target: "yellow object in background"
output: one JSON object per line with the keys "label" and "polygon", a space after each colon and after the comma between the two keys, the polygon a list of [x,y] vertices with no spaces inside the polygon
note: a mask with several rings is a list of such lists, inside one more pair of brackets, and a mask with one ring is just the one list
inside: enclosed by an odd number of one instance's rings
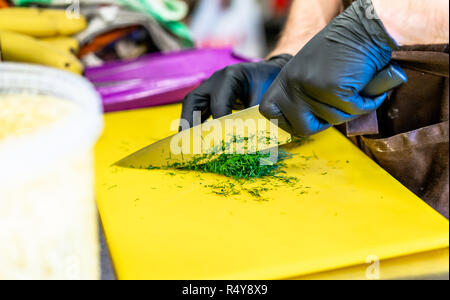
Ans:
{"label": "yellow object in background", "polygon": [[[336,130],[332,129],[315,136],[313,142],[289,149],[295,156],[287,162],[287,176],[297,176],[299,182],[293,186],[270,182],[267,186],[273,189],[264,194],[264,201],[259,201],[247,193],[226,197],[214,194],[209,186],[224,183],[230,179],[217,175],[169,170],[136,170],[110,166],[116,161],[151,143],[173,134],[169,129],[171,122],[180,117],[181,105],[170,105],[161,107],[107,114],[105,131],[96,148],[97,201],[116,272],[120,279],[276,279],[295,278],[365,264],[368,259],[376,257],[383,260],[447,248],[439,261],[448,261],[449,222],[409,191],[372,161]],[[252,184],[264,184],[261,180]],[[448,264],[442,268],[448,271]]]}
{"label": "yellow object in background", "polygon": [[61,50],[47,43],[26,35],[7,31],[0,30],[0,43],[3,57],[5,61],[30,63],[53,67],[75,73],[80,75],[83,71],[83,66],[79,60],[72,54]]}
{"label": "yellow object in background", "polygon": [[12,31],[36,37],[52,37],[64,35],[68,36],[73,35],[85,29],[87,25],[86,20],[83,16],[69,17],[64,9],[63,10],[28,8],[14,7],[12,8],[5,8],[0,10],[0,30],[5,30]]}
{"label": "yellow object in background", "polygon": [[77,39],[71,37],[59,36],[60,37],[42,38],[40,39],[41,41],[46,42],[62,51],[66,51],[72,54],[77,54],[79,50],[79,43]]}

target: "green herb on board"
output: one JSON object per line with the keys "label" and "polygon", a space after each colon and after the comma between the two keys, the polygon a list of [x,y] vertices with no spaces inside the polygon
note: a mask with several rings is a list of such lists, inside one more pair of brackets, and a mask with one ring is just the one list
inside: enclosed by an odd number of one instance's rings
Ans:
{"label": "green herb on board", "polygon": [[112,186],[111,186],[107,189],[110,190],[111,190],[118,187],[118,185],[114,185]]}
{"label": "green herb on board", "polygon": [[212,185],[205,185],[205,187],[211,189],[212,193],[222,196],[230,196],[237,195],[241,194],[241,192],[236,183],[235,183],[228,181],[228,182]]}
{"label": "green herb on board", "polygon": [[[244,150],[248,150],[248,141],[253,138],[233,136],[228,143],[223,142],[221,148],[212,149],[209,154],[198,155],[188,162],[171,164],[169,167],[181,170],[197,171],[207,173],[212,173],[236,179],[251,179],[260,178],[277,175],[284,166],[283,161],[293,156],[287,152],[279,149],[277,162],[272,162],[269,151],[255,151],[256,153],[237,154],[235,151],[229,151],[237,144],[243,145]],[[265,142],[270,143],[270,138]]]}
{"label": "green herb on board", "polygon": [[150,166],[146,169],[153,170],[159,170],[162,168],[158,167]]}
{"label": "green herb on board", "polygon": [[[240,195],[247,192],[254,199],[258,201],[268,201],[264,198],[264,194],[276,187],[286,186],[293,187],[300,181],[296,177],[286,175],[286,171],[284,170],[287,166],[285,161],[293,157],[293,154],[278,148],[278,158],[276,162],[272,162],[269,151],[253,152],[242,154],[237,154],[233,147],[238,143],[244,143],[244,149],[248,151],[248,141],[252,138],[231,136],[228,143],[223,142],[221,147],[216,148],[209,151],[210,154],[197,155],[187,162],[168,164],[168,168],[182,170],[216,174],[230,178],[228,181],[208,185],[200,183],[199,184],[207,188],[214,194],[226,197]],[[310,142],[312,139],[295,139],[290,143],[295,146],[300,146]],[[301,157],[307,160],[314,158],[318,159],[315,154],[311,157]],[[161,168],[151,166],[147,168],[150,170]],[[269,138],[265,138],[267,143],[274,142]],[[255,187],[248,187],[248,183],[254,183]],[[175,176],[175,173],[169,171],[168,175]]]}
{"label": "green herb on board", "polygon": [[181,164],[179,163],[171,165],[170,167],[183,170],[197,171],[207,173],[212,173],[236,179],[251,179],[277,175],[284,166],[286,165],[281,162],[291,156],[286,153],[280,153],[277,163],[268,164],[261,164],[261,161],[269,160],[269,153],[257,153],[255,154],[231,154],[209,155],[207,154],[195,157],[189,162]]}
{"label": "green herb on board", "polygon": [[255,187],[253,188],[248,189],[246,188],[244,189],[245,191],[255,198],[257,198],[261,200],[266,200],[264,199],[263,198],[263,194],[264,192],[268,192],[270,190],[269,188],[261,187]]}

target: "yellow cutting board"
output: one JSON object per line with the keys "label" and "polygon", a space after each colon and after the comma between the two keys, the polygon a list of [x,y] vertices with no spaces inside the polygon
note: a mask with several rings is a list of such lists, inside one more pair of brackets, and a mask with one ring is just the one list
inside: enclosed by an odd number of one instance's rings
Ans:
{"label": "yellow cutting board", "polygon": [[298,178],[295,184],[285,184],[275,180],[265,184],[269,189],[260,199],[244,191],[266,182],[259,181],[243,186],[241,194],[227,197],[216,195],[210,185],[217,186],[229,180],[223,177],[204,173],[157,170],[139,170],[110,167],[114,162],[149,144],[171,135],[170,124],[180,116],[181,105],[167,106],[133,111],[107,114],[105,131],[96,148],[97,201],[113,262],[119,279],[274,279],[299,277],[320,272],[365,264],[368,258],[386,259],[445,248],[449,245],[449,222],[414,195],[368,158],[336,130],[331,129],[314,137],[314,141],[288,150],[295,155],[288,163],[286,175]]}
{"label": "yellow cutting board", "polygon": [[297,280],[388,280],[429,280],[434,279],[443,280],[441,279],[449,280],[449,248],[446,248],[399,257],[383,260],[379,262],[371,261],[365,264],[324,272],[312,274],[295,278]]}

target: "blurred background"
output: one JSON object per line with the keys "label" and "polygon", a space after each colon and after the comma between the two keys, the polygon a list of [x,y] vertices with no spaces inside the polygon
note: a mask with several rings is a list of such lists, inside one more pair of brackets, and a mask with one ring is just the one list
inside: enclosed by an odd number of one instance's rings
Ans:
{"label": "blurred background", "polygon": [[265,58],[275,46],[287,17],[292,0],[0,0],[0,52],[3,61],[19,63],[36,64],[60,69],[84,76],[94,84],[102,97],[105,112],[133,109],[177,102],[215,72],[231,64]]}
{"label": "blurred background", "polygon": [[[0,0],[0,8],[18,6],[23,7],[64,8],[74,14],[80,14],[87,19],[88,27],[75,35],[79,45],[76,53],[86,66],[98,65],[105,61],[134,58],[150,53],[174,51],[180,48],[233,47],[236,53],[248,58],[260,58],[265,56],[274,45],[278,37],[286,18],[291,0]],[[4,29],[0,23],[0,29]]]}
{"label": "blurred background", "polygon": [[242,1],[232,0],[188,0],[189,12],[186,21],[192,31],[193,37],[197,41],[197,45],[201,47],[208,46],[233,46],[238,53],[248,57],[264,57],[274,47],[286,19],[291,0],[246,0]]}

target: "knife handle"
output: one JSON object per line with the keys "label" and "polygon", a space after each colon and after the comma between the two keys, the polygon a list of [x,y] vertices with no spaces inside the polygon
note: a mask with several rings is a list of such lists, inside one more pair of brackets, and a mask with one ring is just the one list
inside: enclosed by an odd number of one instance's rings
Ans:
{"label": "knife handle", "polygon": [[397,63],[391,63],[390,65],[381,71],[371,80],[362,93],[363,96],[374,97],[379,96],[407,82],[408,80],[406,74]]}
{"label": "knife handle", "polygon": [[[407,75],[397,63],[391,63],[390,65],[378,73],[370,82],[362,92],[362,96],[375,97],[381,95],[395,88],[400,86],[408,81]],[[347,123],[347,137],[371,134],[378,134],[379,132],[377,114],[378,113],[375,111],[357,119]]]}

